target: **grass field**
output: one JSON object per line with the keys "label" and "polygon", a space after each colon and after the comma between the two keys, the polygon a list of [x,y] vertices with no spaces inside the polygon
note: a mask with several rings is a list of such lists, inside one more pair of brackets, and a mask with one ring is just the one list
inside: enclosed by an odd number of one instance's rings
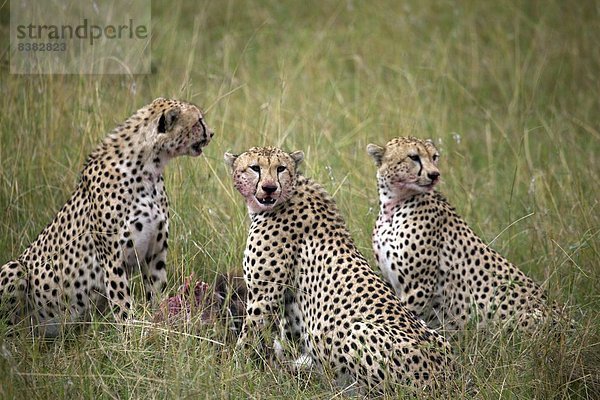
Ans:
{"label": "grass field", "polygon": [[[558,341],[555,337],[518,338],[471,332],[456,346],[460,369],[455,385],[444,395],[448,398],[472,398],[466,387],[473,384],[481,399],[600,398],[600,2],[584,0],[572,4],[561,1],[382,1],[246,2],[240,1],[156,2],[152,2],[152,75],[137,76],[17,76],[8,74],[8,4],[0,2],[1,57],[0,67],[0,264],[18,256],[48,222],[71,194],[86,156],[108,131],[154,97],[165,96],[189,100],[205,108],[207,122],[217,133],[201,159],[177,159],[167,168],[166,179],[171,202],[170,293],[192,272],[210,282],[216,273],[240,268],[247,226],[246,209],[231,184],[222,156],[225,150],[240,152],[254,145],[274,145],[306,151],[305,174],[321,182],[334,196],[361,251],[374,264],[369,237],[378,211],[374,168],[364,148],[371,142],[382,144],[394,136],[409,135],[434,139],[442,151],[440,188],[480,236],[538,281],[546,283],[550,298],[568,304],[579,327]],[[108,399],[217,398],[334,398],[341,392],[323,377],[296,377],[277,370],[261,370],[252,365],[235,366],[222,329],[212,327],[153,330],[138,325],[123,331],[96,321],[82,333],[47,342],[26,336],[6,338],[0,325],[0,398],[104,398]],[[139,319],[149,316],[141,304],[135,311]]]}

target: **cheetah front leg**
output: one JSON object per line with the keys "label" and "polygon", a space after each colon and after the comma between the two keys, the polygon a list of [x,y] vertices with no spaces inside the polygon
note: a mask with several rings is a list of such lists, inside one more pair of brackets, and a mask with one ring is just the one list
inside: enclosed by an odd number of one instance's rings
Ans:
{"label": "cheetah front leg", "polygon": [[286,297],[286,301],[284,313],[279,322],[279,337],[274,340],[273,347],[277,361],[283,366],[294,373],[309,370],[315,365],[313,360],[309,354],[305,343],[306,335],[304,332],[304,317],[295,299],[295,296],[290,291]]}
{"label": "cheetah front leg", "polygon": [[253,302],[251,305],[249,302],[246,308],[246,313],[234,351],[233,358],[237,367],[239,367],[247,362],[249,355],[257,356],[262,359],[263,355],[259,348],[264,341],[261,335],[267,324],[267,322],[264,317],[269,307],[268,302]]}
{"label": "cheetah front leg", "polygon": [[249,302],[246,308],[246,314],[236,346],[236,349],[249,348],[254,341],[255,343],[255,336],[267,328],[271,319],[270,315],[272,312],[272,308],[270,299],[264,299],[260,301]]}
{"label": "cheetah front leg", "polygon": [[253,291],[253,285],[248,285],[248,301],[246,309],[246,314],[236,346],[235,355],[236,361],[239,365],[239,358],[240,354],[248,355],[253,354],[266,363],[272,363],[277,357],[276,352],[266,344],[273,343],[270,336],[278,321],[278,311],[281,305],[280,298],[275,294],[279,291],[274,290],[272,295],[268,290],[259,294],[257,291]]}
{"label": "cheetah front leg", "polygon": [[145,264],[142,268],[142,273],[146,298],[154,310],[158,307],[159,299],[159,295],[165,290],[167,283],[167,274],[166,267],[168,244],[169,226],[168,198],[164,187],[164,178],[161,176],[156,186],[158,212],[153,205],[150,205],[150,211],[157,212],[156,218],[152,223],[157,223],[155,235],[150,253],[145,260]]}
{"label": "cheetah front leg", "polygon": [[[272,350],[264,355],[262,350],[270,350],[265,343],[270,343],[266,336],[270,334],[277,321],[285,303],[285,293],[290,287],[290,281],[294,267],[294,260],[291,254],[282,251],[278,260],[274,259],[277,249],[272,247],[272,243],[266,240],[258,245],[255,240],[253,246],[248,245],[244,254],[243,268],[244,272],[244,279],[247,289],[246,315],[236,347],[236,354],[245,349],[249,349],[258,354],[263,359],[266,355],[269,359],[273,354]],[[248,244],[252,242],[252,233],[249,234]],[[268,260],[263,257],[268,253],[272,259]]]}
{"label": "cheetah front leg", "polygon": [[141,268],[143,279],[146,298],[153,308],[157,308],[159,301],[159,296],[164,290],[167,284],[167,277],[166,264],[168,244],[168,220],[159,221],[154,248],[155,252],[151,255],[147,257]]}
{"label": "cheetah front leg", "polygon": [[[116,250],[107,254],[101,250],[99,253],[99,258],[103,268],[105,276],[105,289],[107,298],[111,309],[117,321],[122,322],[126,321],[129,317],[129,313],[131,306],[131,297],[129,285],[123,258],[120,251]],[[112,248],[118,248],[117,245]]]}

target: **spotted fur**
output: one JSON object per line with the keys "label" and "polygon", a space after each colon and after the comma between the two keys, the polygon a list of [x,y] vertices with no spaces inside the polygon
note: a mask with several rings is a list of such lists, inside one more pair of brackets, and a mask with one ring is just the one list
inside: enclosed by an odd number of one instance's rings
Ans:
{"label": "spotted fur", "polygon": [[371,391],[398,385],[422,386],[433,385],[446,372],[448,344],[440,335],[430,329],[403,306],[390,288],[372,270],[354,244],[334,201],[321,186],[297,172],[297,166],[304,156],[302,152],[286,153],[278,148],[251,148],[238,156],[226,153],[225,158],[232,169],[234,184],[246,201],[251,221],[244,258],[244,275],[248,292],[247,313],[238,345],[243,347],[251,337],[272,327],[279,315],[286,314],[284,326],[289,326],[300,339],[306,357],[319,366],[334,372],[339,380],[351,379]]}
{"label": "spotted fur", "polygon": [[481,327],[491,322],[515,322],[521,327],[529,330],[539,323],[548,312],[544,292],[536,283],[480,239],[441,194],[433,190],[440,177],[438,165],[439,153],[432,142],[410,137],[392,139],[383,147],[371,144],[366,148],[378,167],[377,174],[380,203],[380,212],[373,234],[373,246],[376,258],[384,278],[392,285],[405,306],[433,327],[442,327],[448,332],[462,331],[469,322]]}
{"label": "spotted fur", "polygon": [[0,267],[0,291],[2,311],[7,314],[12,324],[24,319],[31,321],[37,333],[49,336],[57,335],[65,322],[79,321],[95,309],[103,310],[108,303],[119,321],[126,319],[131,303],[128,279],[135,270],[141,271],[148,300],[152,300],[165,287],[168,228],[168,206],[163,177],[163,169],[170,159],[182,155],[199,156],[214,134],[208,129],[199,109],[190,103],[169,99],[159,98],[139,110],[113,131],[88,157],[75,191],[53,220],[18,258]]}

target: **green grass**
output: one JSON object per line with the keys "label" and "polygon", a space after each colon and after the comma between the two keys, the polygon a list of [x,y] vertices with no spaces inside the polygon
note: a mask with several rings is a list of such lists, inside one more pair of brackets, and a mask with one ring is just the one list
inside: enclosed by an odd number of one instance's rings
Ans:
{"label": "green grass", "polygon": [[[138,108],[160,95],[190,100],[206,109],[206,120],[217,133],[202,159],[177,159],[168,167],[166,177],[171,203],[170,292],[192,271],[207,281],[217,272],[240,269],[247,225],[244,205],[232,186],[221,156],[225,150],[240,152],[254,145],[274,145],[306,151],[305,173],[323,183],[334,195],[360,249],[372,263],[370,236],[377,212],[375,169],[364,149],[369,142],[382,144],[394,136],[411,135],[434,139],[441,149],[442,190],[480,236],[548,288],[551,298],[570,305],[579,329],[560,340],[546,336],[522,338],[473,333],[458,343],[459,376],[448,398],[472,398],[465,388],[474,384],[481,399],[592,398],[599,396],[600,340],[600,157],[600,6],[597,1],[580,1],[574,4],[558,1],[387,1],[243,2],[239,1],[155,2],[152,11],[152,76],[16,76],[8,74],[8,4],[1,3],[0,132],[0,264],[18,256],[48,222],[72,192],[85,157],[107,132]],[[211,327],[156,331],[137,326],[122,331],[96,321],[82,333],[46,343],[29,337],[6,338],[0,328],[0,398],[331,398],[339,392],[326,379],[298,377],[249,365],[236,367],[231,358],[232,344],[224,341],[223,329]],[[148,316],[140,305],[138,317]]]}

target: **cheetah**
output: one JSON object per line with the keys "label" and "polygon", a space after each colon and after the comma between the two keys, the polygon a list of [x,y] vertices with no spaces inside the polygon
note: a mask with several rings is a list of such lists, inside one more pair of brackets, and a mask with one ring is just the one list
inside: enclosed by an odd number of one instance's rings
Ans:
{"label": "cheetah", "polygon": [[442,195],[434,189],[441,177],[438,167],[439,153],[432,141],[407,136],[390,140],[384,148],[370,143],[366,150],[376,163],[380,208],[372,239],[375,256],[384,279],[391,284],[404,305],[434,328],[442,328],[448,335],[463,331],[469,323],[481,328],[491,323],[511,325],[530,331],[541,323],[549,311],[543,290],[531,279],[481,240]]}
{"label": "cheetah", "polygon": [[287,323],[299,329],[302,350],[319,369],[332,372],[338,384],[349,381],[368,391],[382,391],[402,385],[406,387],[434,387],[443,381],[449,360],[449,345],[443,337],[428,327],[403,306],[392,290],[372,269],[356,247],[334,202],[322,186],[299,173],[297,169],[304,156],[301,151],[286,153],[277,147],[252,148],[238,156],[227,152],[224,157],[231,170],[235,187],[244,198],[251,221],[243,261],[244,277],[247,287],[246,315],[237,348],[246,348],[251,340],[272,328],[279,318],[295,318]]}
{"label": "cheetah", "polygon": [[158,98],[150,104],[140,109],[109,134],[89,156],[83,168],[75,191],[53,220],[18,258],[0,267],[0,304],[9,324],[13,325],[20,321],[30,321],[33,332],[49,338],[58,335],[66,323],[81,321],[94,310],[105,311],[109,305],[117,320],[127,320],[131,302],[128,280],[134,271],[141,271],[147,300],[156,303],[155,298],[166,285],[166,262],[168,231],[168,203],[164,186],[163,171],[170,159],[184,155],[199,156],[213,136],[213,131],[208,128],[199,109],[195,105],[182,101]]}

